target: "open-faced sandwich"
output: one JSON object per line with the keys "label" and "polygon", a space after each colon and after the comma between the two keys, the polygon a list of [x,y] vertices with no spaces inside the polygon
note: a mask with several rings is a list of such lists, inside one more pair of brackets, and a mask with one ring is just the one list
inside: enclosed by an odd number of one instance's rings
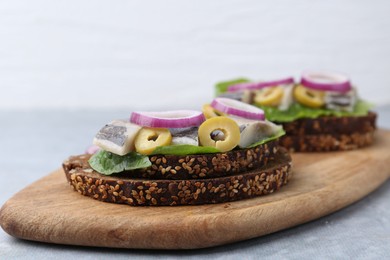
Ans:
{"label": "open-faced sandwich", "polygon": [[258,106],[264,110],[268,120],[282,125],[287,134],[281,138],[280,144],[292,151],[310,152],[315,151],[329,151],[350,150],[369,145],[373,142],[373,137],[376,126],[376,114],[370,111],[371,105],[358,97],[356,88],[352,86],[349,78],[342,74],[331,72],[304,72],[299,83],[295,83],[292,77],[274,81],[252,82],[246,79],[240,79],[218,83],[216,87],[216,95],[222,97],[228,97]]}
{"label": "open-faced sandwich", "polygon": [[99,148],[91,153],[71,157],[62,164],[68,181],[79,193],[105,202],[122,203],[132,205],[185,205],[228,202],[268,194],[278,190],[291,179],[291,158],[285,149],[278,146],[278,138],[284,134],[281,127],[265,120],[264,113],[260,108],[230,99],[215,99],[218,109],[225,111],[223,116],[206,116],[200,111],[133,112],[129,120],[114,120],[103,127],[96,135],[93,142]]}

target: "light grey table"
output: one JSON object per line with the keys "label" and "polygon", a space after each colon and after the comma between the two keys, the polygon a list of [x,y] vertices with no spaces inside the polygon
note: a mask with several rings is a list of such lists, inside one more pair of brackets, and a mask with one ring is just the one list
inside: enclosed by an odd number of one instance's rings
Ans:
{"label": "light grey table", "polygon": [[[116,249],[79,247],[49,244],[19,240],[10,236],[0,229],[0,259],[11,259],[16,258],[39,259],[48,258],[63,259],[76,258],[91,259],[112,257],[117,259],[132,258],[193,258],[206,257],[223,259],[252,258],[297,259],[327,258],[336,259],[390,259],[390,181],[362,200],[333,214],[300,226],[262,237],[224,246],[199,250],[177,251],[120,250]],[[0,181],[0,201],[1,205],[14,194],[27,185],[60,167],[62,161],[70,155],[82,153],[91,142],[92,137],[101,126],[112,119],[128,117],[131,110],[126,111],[122,110],[104,111],[63,110],[53,111],[0,111]],[[379,114],[379,126],[390,129],[390,106],[378,108]]]}

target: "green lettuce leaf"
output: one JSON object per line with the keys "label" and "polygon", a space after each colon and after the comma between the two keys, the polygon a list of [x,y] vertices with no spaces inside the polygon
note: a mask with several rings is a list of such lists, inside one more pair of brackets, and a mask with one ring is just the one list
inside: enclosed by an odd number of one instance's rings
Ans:
{"label": "green lettuce leaf", "polygon": [[215,87],[215,95],[218,96],[223,93],[227,92],[228,87],[232,85],[238,84],[239,83],[243,83],[250,82],[250,80],[245,78],[238,78],[233,80],[221,82],[217,83]]}
{"label": "green lettuce leaf", "polygon": [[277,139],[286,134],[286,132],[281,128],[276,134],[270,137],[260,140],[257,142],[247,147],[248,148],[252,148],[266,143]]}
{"label": "green lettuce leaf", "polygon": [[139,154],[134,152],[130,152],[130,153],[123,156],[117,155],[107,151],[101,150],[93,155],[88,161],[91,167],[96,171],[102,174],[106,175],[110,175],[114,173],[118,173],[127,170],[131,170],[150,167],[151,163],[148,156]]}
{"label": "green lettuce leaf", "polygon": [[182,155],[201,154],[216,153],[220,152],[217,148],[213,147],[202,146],[186,145],[172,145],[170,146],[160,146],[155,149],[152,154],[155,155],[155,154],[174,155]]}
{"label": "green lettuce leaf", "polygon": [[295,103],[291,105],[289,109],[285,111],[282,111],[276,108],[272,107],[264,106],[260,106],[264,111],[267,119],[271,121],[278,122],[290,122],[302,118],[316,118],[322,116],[335,116],[339,117],[346,116],[362,116],[367,115],[368,111],[373,107],[370,103],[363,101],[359,100],[355,106],[354,111],[350,112],[344,112],[326,109],[311,108]]}

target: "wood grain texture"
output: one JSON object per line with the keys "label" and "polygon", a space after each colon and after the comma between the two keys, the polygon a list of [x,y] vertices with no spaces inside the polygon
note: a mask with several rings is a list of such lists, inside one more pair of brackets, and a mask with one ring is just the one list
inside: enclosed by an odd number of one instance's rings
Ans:
{"label": "wood grain texture", "polygon": [[25,188],[5,203],[0,212],[0,224],[6,232],[15,237],[31,240],[64,244],[123,248],[174,249],[184,249],[210,247],[260,236],[310,221],[338,210],[360,199],[378,187],[390,177],[389,163],[390,159],[390,132],[381,130],[377,133],[374,145],[360,150],[345,152],[305,154],[293,154],[294,170],[294,177],[288,185],[272,195],[229,203],[212,205],[171,207],[137,207],[99,202],[74,192],[66,182],[63,171],[59,170]]}

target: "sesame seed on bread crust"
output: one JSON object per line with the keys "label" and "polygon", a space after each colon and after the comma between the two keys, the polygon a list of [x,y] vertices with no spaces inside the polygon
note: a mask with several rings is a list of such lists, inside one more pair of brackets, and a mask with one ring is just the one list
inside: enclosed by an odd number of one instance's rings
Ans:
{"label": "sesame seed on bread crust", "polygon": [[193,205],[228,202],[272,193],[278,190],[289,181],[292,175],[292,168],[291,158],[285,149],[281,148],[275,156],[274,160],[269,161],[266,166],[256,167],[249,171],[237,174],[220,177],[204,179],[184,179],[180,180],[131,178],[118,175],[114,176],[105,176],[84,165],[80,164],[80,158],[74,156],[65,162],[63,166],[66,177],[70,185],[77,191],[82,194],[104,202],[119,203],[135,206],[144,205],[156,206]]}

